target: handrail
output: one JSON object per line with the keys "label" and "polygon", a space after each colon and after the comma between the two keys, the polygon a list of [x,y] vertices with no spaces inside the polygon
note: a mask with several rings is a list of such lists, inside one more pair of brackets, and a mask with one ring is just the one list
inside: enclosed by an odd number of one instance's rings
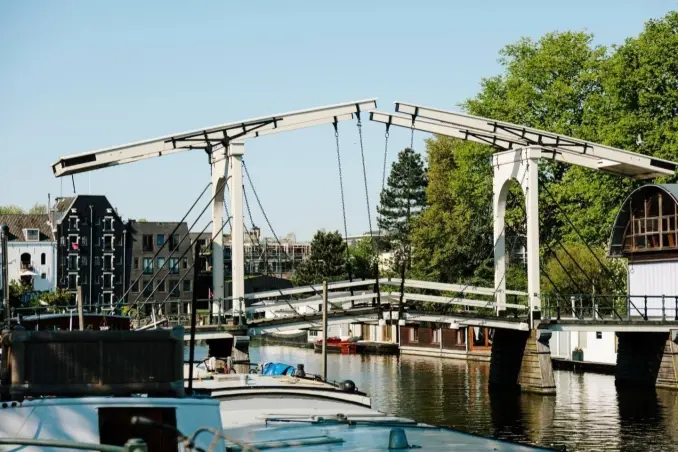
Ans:
{"label": "handrail", "polygon": [[31,446],[49,447],[58,448],[63,448],[104,452],[147,452],[147,446],[144,441],[137,439],[131,439],[122,447],[118,446],[58,440],[37,439],[27,438],[0,438],[0,445]]}

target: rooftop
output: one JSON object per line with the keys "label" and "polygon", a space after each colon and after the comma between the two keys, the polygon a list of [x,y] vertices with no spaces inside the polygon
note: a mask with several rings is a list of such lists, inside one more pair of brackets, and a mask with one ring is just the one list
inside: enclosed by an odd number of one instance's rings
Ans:
{"label": "rooftop", "polygon": [[9,236],[8,241],[26,241],[23,229],[38,229],[40,233],[39,237],[39,241],[50,241],[54,240],[51,226],[49,223],[49,214],[6,214],[0,216],[0,224],[6,224],[9,229]]}

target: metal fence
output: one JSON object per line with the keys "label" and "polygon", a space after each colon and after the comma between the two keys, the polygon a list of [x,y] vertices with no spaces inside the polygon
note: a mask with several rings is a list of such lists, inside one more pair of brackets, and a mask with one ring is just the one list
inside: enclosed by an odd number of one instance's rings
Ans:
{"label": "metal fence", "polygon": [[678,321],[678,295],[641,295],[573,294],[569,295],[557,294],[542,294],[542,317],[546,319],[613,320],[623,321],[644,320]]}

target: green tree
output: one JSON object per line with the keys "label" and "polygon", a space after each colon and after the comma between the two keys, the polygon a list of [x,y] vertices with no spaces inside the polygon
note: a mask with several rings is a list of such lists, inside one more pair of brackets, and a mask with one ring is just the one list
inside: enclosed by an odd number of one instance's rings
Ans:
{"label": "green tree", "polygon": [[35,296],[30,302],[30,306],[43,306],[42,302],[47,303],[47,305],[54,308],[74,305],[74,294],[62,289],[58,289],[53,292],[45,292]]}
{"label": "green tree", "polygon": [[[675,159],[678,148],[673,118],[678,110],[678,84],[674,83],[676,75],[676,13],[671,13],[661,20],[649,22],[642,34],[609,53],[607,49],[592,44],[592,35],[579,32],[549,33],[537,41],[523,39],[501,50],[502,74],[482,80],[480,93],[461,106],[471,114],[517,123],[637,151]],[[482,270],[490,268],[493,244],[491,199],[492,191],[492,172],[488,156],[494,151],[486,146],[460,142],[444,137],[437,137],[427,142],[429,168],[428,207],[414,232],[415,268],[421,276],[442,281],[481,280],[492,283],[491,274]],[[637,184],[631,180],[577,167],[544,161],[540,166],[541,183],[540,198],[541,241],[545,249],[556,248],[556,239],[569,243],[583,241],[601,246],[607,242],[611,225],[624,195]],[[507,235],[518,234],[524,218],[523,208],[510,202],[507,217]],[[509,191],[515,196],[521,192],[516,186]]]}
{"label": "green tree", "polygon": [[11,280],[9,284],[9,290],[10,306],[13,308],[21,306],[21,301],[22,297],[32,290],[32,286],[24,281],[18,280]]}
{"label": "green tree", "polygon": [[366,279],[375,277],[375,266],[376,262],[375,249],[371,238],[362,238],[349,248],[350,262],[354,278],[359,278]]}
{"label": "green tree", "polygon": [[20,206],[14,205],[6,205],[4,206],[0,206],[0,214],[4,215],[9,214],[22,214],[26,212]]}
{"label": "green tree", "polygon": [[318,231],[313,238],[311,244],[311,253],[308,259],[300,263],[297,267],[293,280],[296,285],[304,285],[318,283],[325,279],[329,281],[341,280],[347,278],[346,253],[346,243],[341,235],[338,231],[332,232],[328,232]]}
{"label": "green tree", "polygon": [[[377,208],[378,214],[378,227],[388,238],[395,251],[396,257],[402,257],[408,252],[411,242],[411,228],[426,205],[426,188],[428,183],[423,160],[420,154],[409,148],[406,148],[398,154],[398,158],[392,165],[386,186],[382,191],[380,197],[380,203]],[[409,261],[403,260],[408,267]]]}
{"label": "green tree", "polygon": [[44,214],[48,213],[47,205],[45,204],[36,203],[29,209],[28,213],[31,214]]}

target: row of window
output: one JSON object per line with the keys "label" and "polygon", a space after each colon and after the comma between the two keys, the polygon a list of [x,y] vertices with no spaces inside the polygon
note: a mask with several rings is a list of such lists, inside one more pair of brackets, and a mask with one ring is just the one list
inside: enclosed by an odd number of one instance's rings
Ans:
{"label": "row of window", "polygon": [[[93,284],[102,286],[102,289],[113,289],[115,284],[120,284],[115,282],[115,278],[113,274],[95,275],[93,279]],[[69,274],[67,282],[68,284],[67,286],[69,290],[76,290],[78,285],[84,285],[88,283],[88,275]]]}
{"label": "row of window", "polygon": [[[87,224],[86,220],[82,220],[78,217],[74,215],[70,215],[68,219],[68,230],[79,230],[80,225],[86,226]],[[95,225],[103,224],[103,231],[114,231],[114,217],[104,217],[102,222],[102,220],[98,218],[95,221]]]}
{"label": "row of window", "polygon": [[[153,251],[154,247],[154,236],[151,234],[144,234],[142,237],[142,245],[143,251]],[[179,237],[177,234],[167,235],[167,245],[170,250],[173,250],[177,248],[179,244]],[[165,246],[166,238],[164,234],[155,234],[155,246],[159,247],[163,247],[164,244]]]}
{"label": "row of window", "polygon": [[[164,257],[158,257],[156,262],[158,270],[163,269],[168,269],[171,274],[179,274],[179,258],[171,258],[167,259]],[[154,270],[154,262],[153,258],[144,257],[142,260],[143,273],[149,274],[153,274]],[[133,270],[139,270],[139,257],[133,257]],[[181,268],[186,269],[188,268],[188,258],[184,256],[181,260]]]}
{"label": "row of window", "polygon": [[[88,246],[88,236],[79,236],[76,234],[69,234],[68,238],[62,236],[60,239],[60,245],[64,246],[68,245],[68,249],[71,251],[79,251],[80,247],[84,247]],[[122,246],[122,237],[116,243],[114,235],[110,234],[99,238],[99,240],[95,240],[94,247],[101,247],[105,250],[114,250],[115,245]]]}
{"label": "row of window", "polygon": [[[122,259],[119,255],[116,260],[115,255],[105,255],[102,257],[98,256],[94,256],[93,261],[95,267],[102,266],[104,271],[113,271],[115,267],[114,264],[121,265],[122,263]],[[89,261],[88,256],[80,256],[71,254],[71,255],[61,257],[61,265],[67,265],[68,270],[72,271],[77,270],[82,266],[87,266]]]}
{"label": "row of window", "polygon": [[149,280],[137,281],[132,283],[131,288],[131,292],[138,293],[143,289],[143,296],[151,296],[155,287],[155,292],[160,292],[165,293],[170,290],[170,296],[175,297],[180,297],[180,287],[185,292],[191,292],[191,281],[186,279],[182,280],[180,285],[179,280],[173,279],[171,280],[158,280],[153,283]]}

